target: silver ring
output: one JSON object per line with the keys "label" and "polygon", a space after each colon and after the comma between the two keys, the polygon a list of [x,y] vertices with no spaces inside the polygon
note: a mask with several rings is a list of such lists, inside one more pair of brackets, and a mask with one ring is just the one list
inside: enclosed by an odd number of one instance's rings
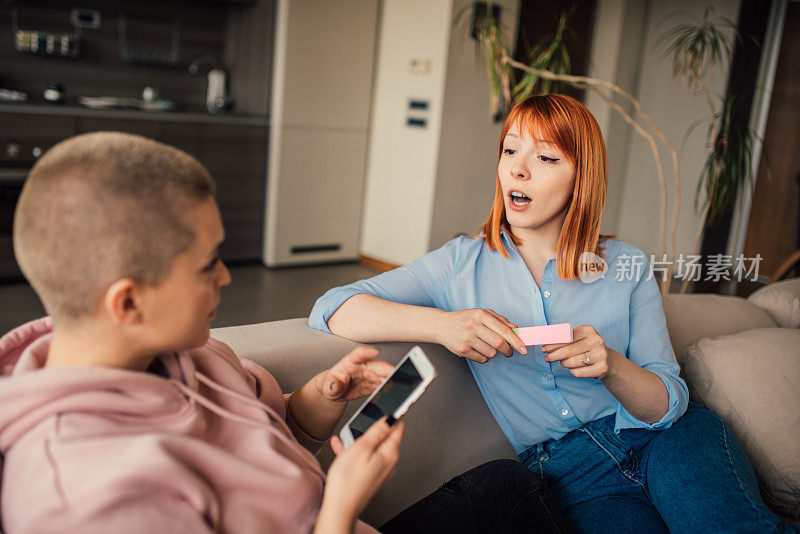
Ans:
{"label": "silver ring", "polygon": [[583,360],[581,360],[581,361],[585,367],[586,366],[590,365],[591,361],[589,356],[588,356]]}

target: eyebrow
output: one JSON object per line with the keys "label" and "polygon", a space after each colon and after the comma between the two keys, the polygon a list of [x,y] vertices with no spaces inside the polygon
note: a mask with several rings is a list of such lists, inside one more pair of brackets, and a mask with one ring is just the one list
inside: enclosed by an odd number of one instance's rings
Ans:
{"label": "eyebrow", "polygon": [[[533,139],[534,142],[536,142],[549,145],[557,148],[557,146],[554,142],[543,139]],[[517,139],[521,139],[520,138],[517,134],[513,133],[508,133],[507,132],[506,137],[512,137]]]}

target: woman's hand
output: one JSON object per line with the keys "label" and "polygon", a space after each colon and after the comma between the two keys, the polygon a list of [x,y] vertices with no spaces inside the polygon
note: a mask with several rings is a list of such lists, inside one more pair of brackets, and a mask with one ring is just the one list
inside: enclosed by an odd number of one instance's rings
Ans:
{"label": "woman's hand", "polygon": [[291,395],[288,406],[291,415],[297,425],[313,438],[322,441],[327,440],[335,428],[344,412],[348,401],[364,397],[372,393],[377,386],[386,378],[393,369],[392,364],[376,359],[380,352],[377,348],[364,346],[357,348],[345,356],[331,368],[318,374],[299,390]]}
{"label": "woman's hand", "polygon": [[618,353],[607,348],[603,339],[591,325],[581,325],[573,329],[573,342],[564,344],[552,344],[542,346],[542,352],[547,353],[545,360],[549,362],[560,362],[562,366],[568,369],[575,377],[605,379],[612,373],[614,362]]}
{"label": "woman's hand", "polygon": [[399,450],[405,424],[400,420],[389,426],[384,418],[374,424],[346,450],[338,437],[332,437],[331,445],[336,457],[328,470],[325,490],[315,533],[348,531],[337,528],[349,525],[350,532],[355,521],[378,490],[393,474],[399,458]]}
{"label": "woman's hand", "polygon": [[392,365],[384,361],[376,359],[380,352],[377,348],[364,346],[356,348],[328,370],[315,376],[314,384],[318,392],[328,400],[343,403],[368,396],[390,374],[393,369]]}
{"label": "woman's hand", "polygon": [[444,346],[456,355],[467,358],[478,363],[485,363],[499,352],[508,357],[512,356],[514,348],[522,354],[527,354],[527,349],[522,341],[513,333],[512,328],[518,327],[506,318],[490,309],[470,309],[460,311],[444,312],[436,330],[436,342]]}
{"label": "woman's hand", "polygon": [[549,362],[559,362],[577,378],[599,378],[606,388],[630,414],[642,421],[652,424],[658,422],[669,410],[669,395],[665,383],[654,373],[639,366],[620,353],[605,346],[604,340],[591,325],[582,325],[573,329],[573,342],[568,344],[554,344],[542,346],[542,351],[548,354],[545,359]]}

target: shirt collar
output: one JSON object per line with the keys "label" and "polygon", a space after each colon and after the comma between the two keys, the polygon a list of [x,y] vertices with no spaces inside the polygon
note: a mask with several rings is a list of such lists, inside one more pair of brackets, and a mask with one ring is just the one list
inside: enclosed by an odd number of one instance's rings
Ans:
{"label": "shirt collar", "polygon": [[[520,254],[517,246],[514,242],[512,238],[512,233],[510,229],[506,223],[502,223],[500,227],[500,232],[501,238],[505,240],[505,244],[519,255]],[[556,255],[549,257],[547,264],[551,261],[556,262]]]}
{"label": "shirt collar", "polygon": [[510,229],[506,223],[502,223],[500,227],[500,235],[502,240],[504,240],[506,246],[511,248],[518,253],[518,249],[512,238],[512,234]]}
{"label": "shirt collar", "polygon": [[511,232],[507,224],[506,223],[502,223],[500,227],[500,235],[508,241],[512,243],[514,242],[511,238]]}

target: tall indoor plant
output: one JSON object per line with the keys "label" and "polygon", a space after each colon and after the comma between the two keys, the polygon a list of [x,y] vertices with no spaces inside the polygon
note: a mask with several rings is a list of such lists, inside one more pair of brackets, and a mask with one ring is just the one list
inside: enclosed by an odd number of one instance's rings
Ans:
{"label": "tall indoor plant", "polygon": [[[726,30],[738,35],[735,24],[729,19],[715,16],[713,5],[708,3],[702,17],[689,23],[680,24],[666,31],[657,42],[672,59],[673,78],[684,82],[689,90],[703,95],[709,110],[709,115],[691,127],[687,136],[698,123],[708,122],[706,144],[708,153],[698,183],[694,206],[698,208],[703,197],[700,221],[693,245],[693,252],[697,252],[704,229],[710,225],[734,204],[740,191],[752,180],[751,165],[754,136],[750,130],[742,127],[734,120],[735,112],[743,97],[737,94],[713,95],[705,80],[713,75],[718,66],[731,60],[732,46]],[[685,291],[689,280],[684,280],[681,291]],[[721,104],[715,104],[714,95]]]}

